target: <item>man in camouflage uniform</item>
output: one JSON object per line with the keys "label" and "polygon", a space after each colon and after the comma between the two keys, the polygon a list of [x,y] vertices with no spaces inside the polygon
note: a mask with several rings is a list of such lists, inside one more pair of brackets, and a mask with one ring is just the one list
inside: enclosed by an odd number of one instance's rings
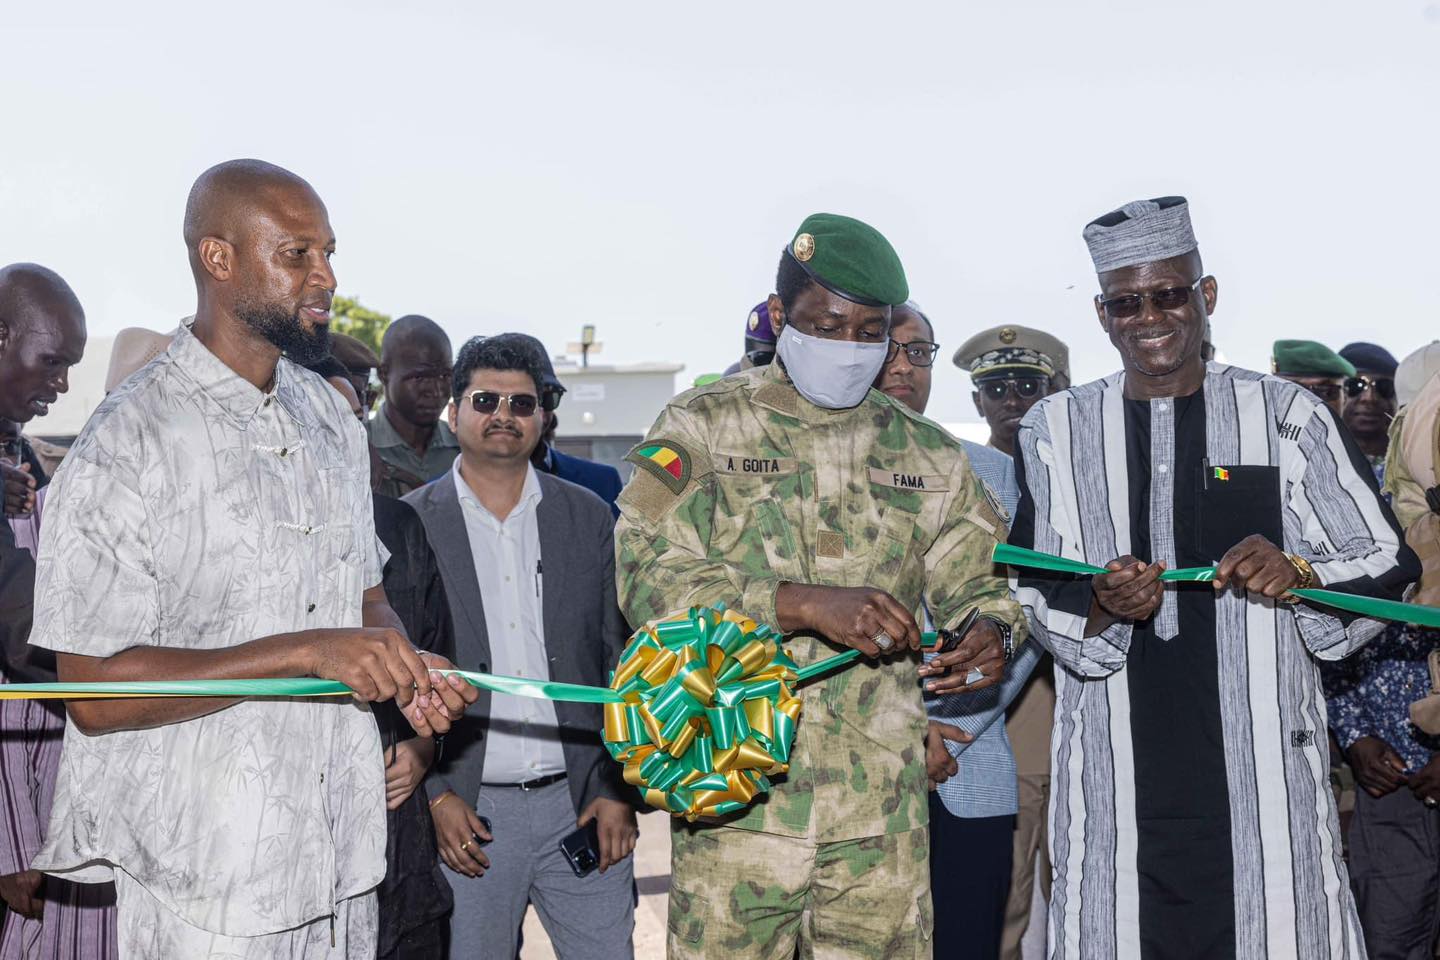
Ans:
{"label": "man in camouflage uniform", "polygon": [[[629,458],[638,468],[619,500],[617,584],[624,613],[637,624],[687,606],[723,604],[789,633],[786,649],[802,667],[850,645],[873,659],[800,688],[804,708],[788,770],[765,799],[720,825],[689,827],[677,821],[674,836],[668,949],[671,958],[792,958],[798,942],[803,954],[837,958],[929,957],[931,927],[922,681],[940,691],[988,687],[1001,675],[1005,656],[1022,637],[1022,618],[989,558],[1005,529],[955,438],[869,386],[889,352],[890,308],[909,294],[897,255],[878,231],[848,218],[818,214],[806,220],[784,253],[769,306],[781,361],[678,395]],[[984,614],[954,649],[921,668],[916,614],[924,604],[942,627],[956,627],[972,606]]]}

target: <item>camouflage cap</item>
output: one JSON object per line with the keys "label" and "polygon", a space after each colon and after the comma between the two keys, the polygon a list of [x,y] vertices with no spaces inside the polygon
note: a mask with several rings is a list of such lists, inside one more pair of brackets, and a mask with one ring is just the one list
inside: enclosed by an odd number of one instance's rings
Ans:
{"label": "camouflage cap", "polygon": [[1356,373],[1355,367],[1330,348],[1318,342],[1306,340],[1276,340],[1272,350],[1272,372],[1282,375],[1315,375],[1349,377]]}
{"label": "camouflage cap", "polygon": [[957,349],[952,358],[955,365],[978,379],[991,375],[1003,375],[1010,371],[1040,374],[1049,377],[1059,374],[1069,375],[1068,348],[1062,341],[1042,331],[1014,324],[1008,324],[981,331],[968,339]]}
{"label": "camouflage cap", "polygon": [[850,301],[872,306],[896,306],[904,303],[909,297],[909,290],[903,267],[898,255],[886,238],[871,226],[849,217],[820,213],[807,217],[796,232],[786,252],[812,279],[832,292]]}

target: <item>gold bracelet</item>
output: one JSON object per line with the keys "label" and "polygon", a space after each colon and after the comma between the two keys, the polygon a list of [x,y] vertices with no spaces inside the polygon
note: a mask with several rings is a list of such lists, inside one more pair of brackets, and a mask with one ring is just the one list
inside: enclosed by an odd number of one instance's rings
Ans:
{"label": "gold bracelet", "polygon": [[441,795],[430,801],[429,808],[432,811],[441,803],[447,799],[455,796],[454,790],[447,790],[441,794]]}

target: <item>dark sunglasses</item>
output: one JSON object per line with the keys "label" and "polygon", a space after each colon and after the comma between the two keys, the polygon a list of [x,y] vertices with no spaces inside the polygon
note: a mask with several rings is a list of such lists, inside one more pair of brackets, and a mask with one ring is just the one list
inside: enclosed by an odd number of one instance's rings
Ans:
{"label": "dark sunglasses", "polygon": [[1356,398],[1362,395],[1366,389],[1373,389],[1376,394],[1383,399],[1389,400],[1395,398],[1395,387],[1393,378],[1373,378],[1361,375],[1347,378],[1343,385],[1346,396],[1352,398]]}
{"label": "dark sunglasses", "polygon": [[1141,314],[1145,301],[1151,301],[1159,311],[1172,311],[1184,308],[1190,301],[1193,292],[1204,279],[1203,277],[1188,286],[1169,288],[1152,293],[1130,294],[1103,300],[1097,295],[1096,299],[1104,309],[1107,315],[1113,319],[1130,318]]}
{"label": "dark sunglasses", "polygon": [[907,362],[916,367],[928,367],[932,365],[939,348],[939,344],[934,342],[920,340],[907,343],[901,343],[892,339],[889,344],[887,356],[887,363],[894,359],[902,349],[906,352]]}
{"label": "dark sunglasses", "polygon": [[0,442],[0,456],[6,459],[12,459],[18,462],[23,455],[23,441],[19,438],[7,438]]}
{"label": "dark sunglasses", "polygon": [[533,416],[540,407],[540,399],[533,394],[524,393],[505,395],[493,391],[475,390],[467,395],[475,412],[484,415],[492,415],[498,412],[502,401],[506,404],[512,416],[522,418]]}
{"label": "dark sunglasses", "polygon": [[745,356],[754,367],[759,367],[769,365],[773,362],[776,350],[754,350],[746,353]]}
{"label": "dark sunglasses", "polygon": [[1305,388],[1314,395],[1327,403],[1337,400],[1340,396],[1342,387],[1338,384],[1332,383],[1318,383],[1314,384],[1304,384]]}
{"label": "dark sunglasses", "polygon": [[1003,399],[1008,392],[1014,392],[1017,397],[1028,400],[1041,396],[1048,387],[1050,378],[1042,376],[1026,376],[989,379],[978,382],[976,386],[989,399],[997,402]]}

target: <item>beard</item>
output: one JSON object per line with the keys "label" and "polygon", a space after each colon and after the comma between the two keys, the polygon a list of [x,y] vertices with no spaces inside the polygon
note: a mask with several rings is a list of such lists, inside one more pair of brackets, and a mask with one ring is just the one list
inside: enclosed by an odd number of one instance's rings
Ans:
{"label": "beard", "polygon": [[280,350],[287,358],[300,365],[313,364],[330,355],[331,335],[328,325],[318,326],[311,330],[306,329],[300,318],[298,310],[291,312],[276,304],[241,303],[236,306],[235,313],[247,326]]}

